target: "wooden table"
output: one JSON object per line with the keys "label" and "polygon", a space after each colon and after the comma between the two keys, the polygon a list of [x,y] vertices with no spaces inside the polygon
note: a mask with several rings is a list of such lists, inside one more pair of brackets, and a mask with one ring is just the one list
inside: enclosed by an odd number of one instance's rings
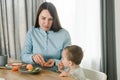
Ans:
{"label": "wooden table", "polygon": [[6,69],[0,69],[0,78],[4,78],[6,80],[75,80],[69,77],[61,77],[60,78],[59,73],[54,72],[47,70],[41,70],[41,72],[37,74],[32,74],[22,73],[18,71],[14,71]]}

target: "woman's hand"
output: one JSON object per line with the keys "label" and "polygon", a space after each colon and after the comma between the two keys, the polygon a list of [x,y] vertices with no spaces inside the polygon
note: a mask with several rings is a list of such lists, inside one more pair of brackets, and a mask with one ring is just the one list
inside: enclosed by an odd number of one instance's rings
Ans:
{"label": "woman's hand", "polygon": [[38,54],[33,55],[32,58],[34,61],[36,63],[42,66],[43,66],[44,61],[45,63],[43,56],[42,55],[38,53]]}
{"label": "woman's hand", "polygon": [[47,63],[46,61],[43,65],[45,67],[50,67],[54,66],[55,61],[53,60],[55,59],[49,59]]}

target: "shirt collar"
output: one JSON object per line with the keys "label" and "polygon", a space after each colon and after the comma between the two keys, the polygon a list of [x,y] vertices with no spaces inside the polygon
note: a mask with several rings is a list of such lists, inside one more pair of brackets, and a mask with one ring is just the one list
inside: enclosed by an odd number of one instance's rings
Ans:
{"label": "shirt collar", "polygon": [[39,29],[42,34],[47,34],[45,35],[52,33],[54,32],[52,30],[46,31],[45,31],[41,28],[39,28]]}

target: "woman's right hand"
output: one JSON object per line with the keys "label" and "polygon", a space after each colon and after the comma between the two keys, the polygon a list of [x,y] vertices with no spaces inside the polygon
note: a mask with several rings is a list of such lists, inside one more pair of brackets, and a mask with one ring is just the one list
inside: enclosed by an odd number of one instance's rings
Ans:
{"label": "woman's right hand", "polygon": [[32,58],[34,61],[36,63],[42,66],[43,66],[43,63],[45,63],[44,59],[42,55],[38,53],[39,54],[34,54],[32,57]]}

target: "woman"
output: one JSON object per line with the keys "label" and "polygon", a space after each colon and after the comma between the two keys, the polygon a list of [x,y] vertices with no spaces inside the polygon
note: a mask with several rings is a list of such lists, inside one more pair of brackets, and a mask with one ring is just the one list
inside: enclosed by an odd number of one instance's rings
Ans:
{"label": "woman", "polygon": [[26,63],[37,64],[41,66],[46,67],[52,68],[60,62],[61,58],[61,54],[64,48],[69,45],[71,44],[71,39],[69,34],[68,31],[67,31],[61,27],[58,16],[55,6],[52,3],[48,2],[44,2],[44,4],[43,2],[39,8],[37,15],[35,26],[31,29],[29,30],[26,36],[26,38],[24,44],[24,45],[21,56],[21,60]]}

